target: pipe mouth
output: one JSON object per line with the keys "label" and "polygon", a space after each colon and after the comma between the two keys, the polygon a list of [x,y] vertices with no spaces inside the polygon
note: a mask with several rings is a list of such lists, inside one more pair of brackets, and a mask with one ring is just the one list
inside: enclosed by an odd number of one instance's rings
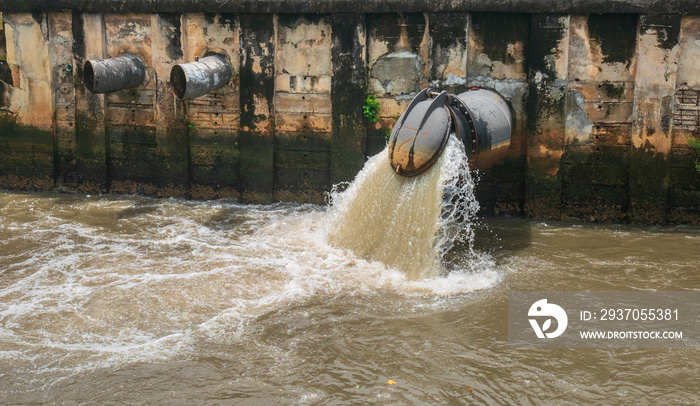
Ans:
{"label": "pipe mouth", "polygon": [[392,131],[388,150],[391,167],[398,174],[405,177],[410,177],[418,175],[429,169],[438,159],[446,147],[452,125],[450,112],[446,104],[448,92],[435,93],[425,89],[416,95],[405,112],[396,123]]}
{"label": "pipe mouth", "polygon": [[94,71],[92,61],[89,60],[85,62],[83,70],[83,78],[84,84],[86,88],[90,93],[94,93],[95,86]]}
{"label": "pipe mouth", "polygon": [[179,99],[182,100],[185,96],[187,88],[187,77],[183,69],[180,65],[176,65],[171,69],[170,80],[174,95]]}

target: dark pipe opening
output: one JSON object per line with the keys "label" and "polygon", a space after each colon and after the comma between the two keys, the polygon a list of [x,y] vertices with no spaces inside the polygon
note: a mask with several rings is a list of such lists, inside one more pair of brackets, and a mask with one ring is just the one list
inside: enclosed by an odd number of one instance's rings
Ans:
{"label": "dark pipe opening", "polygon": [[91,61],[86,61],[84,65],[83,74],[84,83],[87,89],[90,93],[94,93],[94,70]]}
{"label": "dark pipe opening", "polygon": [[185,95],[186,91],[187,80],[186,75],[182,67],[176,64],[171,70],[170,81],[175,95],[178,99],[182,99]]}
{"label": "dark pipe opening", "polygon": [[83,82],[86,88],[89,92],[94,94],[114,92],[139,86],[144,81],[146,72],[143,63],[138,58],[131,55],[124,55],[116,57],[100,60],[89,60],[84,63],[83,68]]}

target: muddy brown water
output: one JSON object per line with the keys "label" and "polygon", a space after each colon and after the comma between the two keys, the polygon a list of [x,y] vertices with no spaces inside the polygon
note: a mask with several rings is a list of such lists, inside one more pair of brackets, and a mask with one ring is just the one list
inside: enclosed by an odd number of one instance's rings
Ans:
{"label": "muddy brown water", "polygon": [[438,163],[420,177],[404,178],[392,172],[386,151],[371,158],[346,191],[333,194],[333,206],[281,204],[258,206],[225,201],[201,202],[110,196],[103,197],[5,193],[0,196],[0,395],[4,404],[506,404],[698,404],[698,350],[522,350],[507,346],[507,293],[514,290],[681,290],[698,288],[698,228],[682,227],[661,229],[534,222],[521,219],[473,219],[477,206],[463,148],[452,138]]}
{"label": "muddy brown water", "polygon": [[519,404],[600,404],[700,404],[700,351],[696,349],[514,349],[507,344],[507,292],[515,290],[678,290],[699,289],[700,228],[685,226],[660,228],[533,221],[519,218],[485,218],[476,226],[476,258],[460,246],[448,253],[455,266],[450,274],[411,282],[404,274],[327,244],[320,232],[327,207],[284,204],[257,206],[224,201],[207,202],[131,197],[1,193],[0,198],[0,399],[2,404],[220,404]]}

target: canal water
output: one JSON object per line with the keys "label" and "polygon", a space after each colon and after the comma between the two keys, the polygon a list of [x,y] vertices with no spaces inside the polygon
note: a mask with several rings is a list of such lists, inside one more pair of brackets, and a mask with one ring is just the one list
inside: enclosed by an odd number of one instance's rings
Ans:
{"label": "canal water", "polygon": [[[445,257],[424,275],[402,262],[390,267],[375,259],[376,251],[328,233],[340,224],[333,207],[295,204],[246,205],[224,200],[205,202],[125,196],[100,196],[6,193],[0,193],[0,403],[4,405],[69,404],[267,405],[272,404],[461,404],[574,405],[645,404],[700,405],[700,350],[689,349],[516,349],[507,344],[507,293],[522,290],[700,290],[700,227],[681,226],[661,228],[534,221],[520,218],[471,219],[466,236],[445,252],[443,243],[426,247]],[[347,194],[334,207],[355,208]]]}

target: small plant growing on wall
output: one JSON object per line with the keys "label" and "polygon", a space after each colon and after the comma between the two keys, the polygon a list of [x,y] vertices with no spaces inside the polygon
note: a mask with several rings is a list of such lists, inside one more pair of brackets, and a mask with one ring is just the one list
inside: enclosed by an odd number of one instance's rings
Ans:
{"label": "small plant growing on wall", "polygon": [[700,173],[700,138],[692,137],[690,137],[688,141],[689,145],[695,150],[696,156],[695,163],[695,167],[696,171]]}
{"label": "small plant growing on wall", "polygon": [[371,123],[377,122],[380,107],[380,103],[376,100],[376,96],[373,94],[369,94],[366,98],[363,107],[363,114],[367,121]]}

